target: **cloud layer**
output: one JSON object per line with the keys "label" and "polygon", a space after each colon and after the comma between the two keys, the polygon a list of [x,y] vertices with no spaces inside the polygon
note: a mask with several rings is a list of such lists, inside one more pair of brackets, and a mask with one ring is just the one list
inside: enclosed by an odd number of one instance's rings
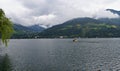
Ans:
{"label": "cloud layer", "polygon": [[110,8],[118,10],[120,10],[119,6],[120,0],[1,0],[0,3],[0,8],[2,8],[5,12],[8,17],[11,18],[12,21],[16,23],[19,23],[23,25],[27,26],[35,24],[47,25],[48,26],[59,24],[60,24],[70,19],[80,17],[98,17],[96,18],[103,17],[107,17],[111,18],[118,17],[118,16],[111,13],[107,11],[105,11],[105,9]]}

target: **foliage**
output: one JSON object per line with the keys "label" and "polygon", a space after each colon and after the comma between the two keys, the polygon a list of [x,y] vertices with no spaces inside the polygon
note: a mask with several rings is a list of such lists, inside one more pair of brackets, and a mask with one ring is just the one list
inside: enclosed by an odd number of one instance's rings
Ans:
{"label": "foliage", "polygon": [[0,38],[1,38],[3,43],[7,46],[7,42],[10,40],[8,40],[11,36],[13,32],[14,32],[12,23],[9,19],[9,18],[6,17],[5,14],[1,8],[0,11]]}

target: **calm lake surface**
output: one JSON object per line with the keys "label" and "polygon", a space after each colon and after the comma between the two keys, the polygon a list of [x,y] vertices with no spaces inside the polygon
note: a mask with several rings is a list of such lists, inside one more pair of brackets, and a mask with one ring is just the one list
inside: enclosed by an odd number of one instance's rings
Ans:
{"label": "calm lake surface", "polygon": [[0,65],[1,63],[0,71],[99,71],[97,70],[106,71],[120,71],[120,38],[87,38],[85,39],[81,38],[78,42],[72,42],[73,39],[14,39],[10,40],[9,46],[6,48],[1,47],[0,49],[1,54],[0,58],[1,60]]}

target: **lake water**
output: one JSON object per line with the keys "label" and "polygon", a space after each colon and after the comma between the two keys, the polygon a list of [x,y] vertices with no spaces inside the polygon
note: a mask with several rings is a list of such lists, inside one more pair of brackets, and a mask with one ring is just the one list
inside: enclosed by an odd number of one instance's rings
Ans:
{"label": "lake water", "polygon": [[1,47],[0,50],[1,51],[0,58],[1,60],[0,65],[1,63],[0,71],[99,71],[97,70],[106,71],[120,71],[120,38],[87,38],[85,39],[79,39],[79,41],[77,42],[72,42],[72,39],[14,39],[10,40],[9,46],[6,48]]}

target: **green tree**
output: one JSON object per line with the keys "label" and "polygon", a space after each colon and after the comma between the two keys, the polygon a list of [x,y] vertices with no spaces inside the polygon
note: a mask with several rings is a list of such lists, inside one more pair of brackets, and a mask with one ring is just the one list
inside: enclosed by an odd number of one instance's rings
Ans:
{"label": "green tree", "polygon": [[2,39],[3,45],[4,43],[7,47],[7,44],[9,40],[9,39],[14,31],[12,23],[9,19],[9,18],[6,17],[4,12],[1,8],[0,10],[0,39]]}

